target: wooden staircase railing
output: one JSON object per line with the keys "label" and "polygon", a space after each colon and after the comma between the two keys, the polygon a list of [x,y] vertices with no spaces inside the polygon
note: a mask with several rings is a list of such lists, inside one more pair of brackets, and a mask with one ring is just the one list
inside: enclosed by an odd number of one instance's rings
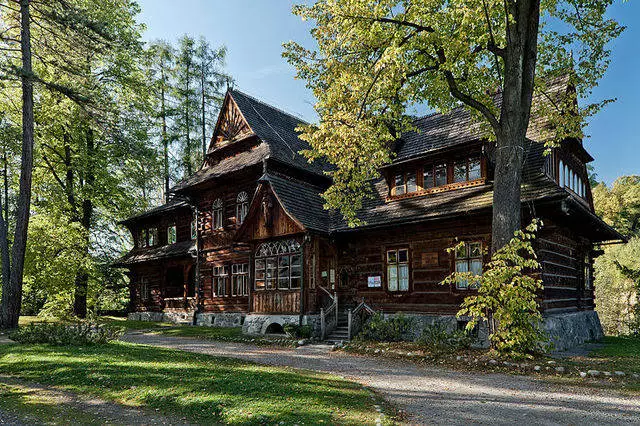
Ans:
{"label": "wooden staircase railing", "polygon": [[336,291],[332,294],[322,286],[318,286],[329,295],[332,300],[331,305],[327,309],[321,308],[320,312],[321,328],[321,340],[324,340],[329,333],[338,325],[338,317],[339,313],[338,306],[338,297]]}

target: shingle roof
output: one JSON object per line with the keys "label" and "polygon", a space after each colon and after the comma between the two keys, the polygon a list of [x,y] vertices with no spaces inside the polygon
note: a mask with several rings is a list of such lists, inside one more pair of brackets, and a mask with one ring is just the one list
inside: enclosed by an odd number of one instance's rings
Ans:
{"label": "shingle roof", "polygon": [[[431,152],[477,141],[483,138],[483,134],[480,123],[473,118],[467,109],[461,106],[447,113],[435,113],[415,119],[413,123],[416,129],[403,134],[396,144],[395,149],[396,156],[394,161],[404,161],[409,159],[426,155]],[[539,95],[534,98],[530,123],[527,133],[528,138],[537,141],[543,141],[550,136],[550,125],[547,117],[535,112],[542,107],[549,106],[550,101],[558,103],[567,93],[569,81],[568,76],[562,76],[549,82],[544,95]],[[496,98],[497,105],[501,103],[500,94]]]}
{"label": "shingle roof", "polygon": [[243,151],[233,156],[225,158],[213,165],[204,167],[192,175],[177,183],[170,191],[177,192],[191,186],[199,184],[211,179],[260,163],[269,156],[270,149],[266,143],[260,143],[247,151]]}
{"label": "shingle roof", "polygon": [[112,265],[117,266],[124,266],[158,260],[181,257],[191,257],[195,252],[195,241],[184,241],[177,243],[144,250],[145,251],[132,251],[119,259]]}
{"label": "shingle roof", "polygon": [[132,216],[119,223],[126,224],[146,218],[156,216],[166,212],[175,210],[183,208],[188,208],[188,204],[186,202],[177,200],[173,199],[175,200],[170,200],[166,203],[138,214],[139,215]]}
{"label": "shingle roof", "polygon": [[324,201],[320,195],[324,189],[306,183],[276,174],[266,174],[259,180],[269,182],[276,195],[281,202],[285,210],[301,223],[307,229],[324,232],[329,232],[331,223],[330,212],[324,208]]}
{"label": "shingle roof", "polygon": [[299,152],[310,148],[308,143],[300,139],[295,129],[302,124],[307,124],[304,120],[265,103],[247,94],[236,89],[231,89],[230,94],[255,134],[268,145],[270,158],[280,161],[291,166],[318,174],[322,174],[331,167],[326,162],[318,160],[311,163]]}

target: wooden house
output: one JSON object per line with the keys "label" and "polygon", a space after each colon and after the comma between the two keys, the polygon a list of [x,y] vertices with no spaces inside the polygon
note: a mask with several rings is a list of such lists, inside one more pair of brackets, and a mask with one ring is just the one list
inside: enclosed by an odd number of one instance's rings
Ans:
{"label": "wooden house", "polygon": [[[374,182],[375,194],[359,213],[365,224],[351,229],[339,215],[324,209],[320,194],[330,185],[329,166],[321,161],[310,163],[299,152],[308,147],[295,130],[302,120],[239,91],[228,90],[203,167],[172,188],[173,201],[123,222],[134,235],[135,247],[117,263],[130,271],[132,318],[170,320],[220,326],[242,326],[247,333],[281,332],[284,324],[309,324],[319,336],[336,340],[350,338],[367,312],[378,311],[390,316],[400,312],[415,318],[416,329],[439,320],[451,327],[461,326],[455,315],[463,298],[477,290],[464,283],[445,287],[440,282],[454,270],[481,273],[490,247],[493,169],[491,147],[463,107],[446,114],[432,114],[415,120],[416,131],[407,133],[394,145],[395,160],[381,170],[382,178]],[[592,269],[595,244],[623,238],[594,214],[586,164],[593,160],[578,140],[567,140],[544,156],[544,119],[532,119],[523,175],[522,193],[523,223],[536,216],[546,223],[535,243],[543,268],[544,293],[540,295],[547,328],[561,348],[602,335],[595,308]],[[450,254],[446,249],[463,240],[465,247]],[[561,80],[555,90],[562,95],[570,88]]]}

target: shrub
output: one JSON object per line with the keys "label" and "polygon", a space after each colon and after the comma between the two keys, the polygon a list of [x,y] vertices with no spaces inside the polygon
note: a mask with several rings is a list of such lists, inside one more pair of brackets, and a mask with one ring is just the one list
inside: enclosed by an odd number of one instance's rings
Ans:
{"label": "shrub", "polygon": [[466,297],[458,313],[460,317],[468,316],[472,318],[466,329],[470,331],[480,322],[486,322],[489,327],[489,338],[492,348],[501,354],[517,358],[548,350],[550,346],[548,338],[541,329],[542,317],[537,299],[538,294],[543,290],[542,281],[535,275],[541,268],[532,244],[536,233],[542,224],[539,220],[535,219],[524,230],[516,231],[514,237],[503,247],[494,253],[490,262],[486,267],[481,276],[475,276],[471,273],[454,273],[442,283],[450,285],[460,281],[475,282],[479,285],[477,294]]}
{"label": "shrub", "polygon": [[57,345],[79,345],[104,344],[117,339],[121,337],[124,332],[124,328],[88,322],[79,322],[75,323],[34,323],[19,328],[10,334],[11,339],[23,344],[36,344],[45,343]]}
{"label": "shrub", "polygon": [[412,318],[408,318],[401,314],[386,320],[381,313],[375,313],[364,325],[358,337],[360,340],[379,341],[400,341],[407,340],[413,322]]}
{"label": "shrub", "polygon": [[423,329],[421,334],[416,341],[419,344],[434,352],[451,352],[469,348],[472,342],[472,338],[468,330],[456,330],[452,332],[448,332],[446,328],[443,324],[437,322],[432,325],[428,326]]}
{"label": "shrub", "polygon": [[294,324],[285,324],[283,328],[286,334],[292,337],[299,338],[310,338],[312,335],[312,330],[311,326],[307,325],[302,325],[302,326]]}

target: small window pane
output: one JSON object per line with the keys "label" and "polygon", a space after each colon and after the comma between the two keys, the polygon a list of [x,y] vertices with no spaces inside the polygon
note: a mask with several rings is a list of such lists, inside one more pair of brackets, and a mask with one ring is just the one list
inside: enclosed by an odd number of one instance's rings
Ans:
{"label": "small window pane", "polygon": [[470,246],[470,257],[482,257],[482,244],[480,243],[471,243]]}
{"label": "small window pane", "polygon": [[467,258],[467,247],[468,247],[466,243],[462,243],[456,246],[456,250],[455,252],[456,258],[460,259]]}
{"label": "small window pane", "polygon": [[447,170],[446,165],[438,165],[435,170],[435,185],[438,186],[442,186],[447,184]]}
{"label": "small window pane", "polygon": [[408,262],[408,250],[398,250],[398,262],[402,263],[403,262]]}
{"label": "small window pane", "polygon": [[406,264],[404,264],[399,266],[399,290],[402,291],[408,291],[409,273],[409,266]]}
{"label": "small window pane", "polygon": [[434,187],[434,181],[433,166],[429,165],[430,166],[425,166],[423,173],[423,187],[426,189]]}
{"label": "small window pane", "polygon": [[407,174],[406,189],[407,193],[416,192],[417,190],[417,184],[416,173],[414,172],[408,172]]}
{"label": "small window pane", "polygon": [[394,249],[394,251],[388,251],[387,254],[387,262],[390,263],[397,263],[397,253]]}
{"label": "small window pane", "polygon": [[389,265],[387,269],[388,281],[388,290],[391,291],[397,291],[398,287],[397,266],[398,265]]}
{"label": "small window pane", "polygon": [[474,158],[469,160],[469,174],[468,179],[471,180],[476,180],[481,178],[481,166],[480,159]]}
{"label": "small window pane", "polygon": [[292,277],[291,279],[291,283],[290,287],[293,288],[300,288],[301,284],[301,278],[296,278]]}
{"label": "small window pane", "polygon": [[471,260],[471,272],[475,275],[482,275],[482,261],[479,259],[473,259],[475,260]]}
{"label": "small window pane", "polygon": [[397,174],[395,178],[395,195],[401,195],[405,193],[404,180],[404,174]]}
{"label": "small window pane", "polygon": [[454,182],[458,183],[467,181],[467,164],[466,160],[461,161],[463,162],[456,162],[454,166]]}
{"label": "small window pane", "polygon": [[[466,261],[456,261],[456,272],[461,273],[465,273],[469,272],[468,269],[468,262]],[[459,279],[456,284],[457,288],[461,289],[465,289],[468,288],[468,281],[465,279]]]}
{"label": "small window pane", "polygon": [[194,240],[196,239],[197,235],[196,221],[192,219],[191,224],[191,239]]}

